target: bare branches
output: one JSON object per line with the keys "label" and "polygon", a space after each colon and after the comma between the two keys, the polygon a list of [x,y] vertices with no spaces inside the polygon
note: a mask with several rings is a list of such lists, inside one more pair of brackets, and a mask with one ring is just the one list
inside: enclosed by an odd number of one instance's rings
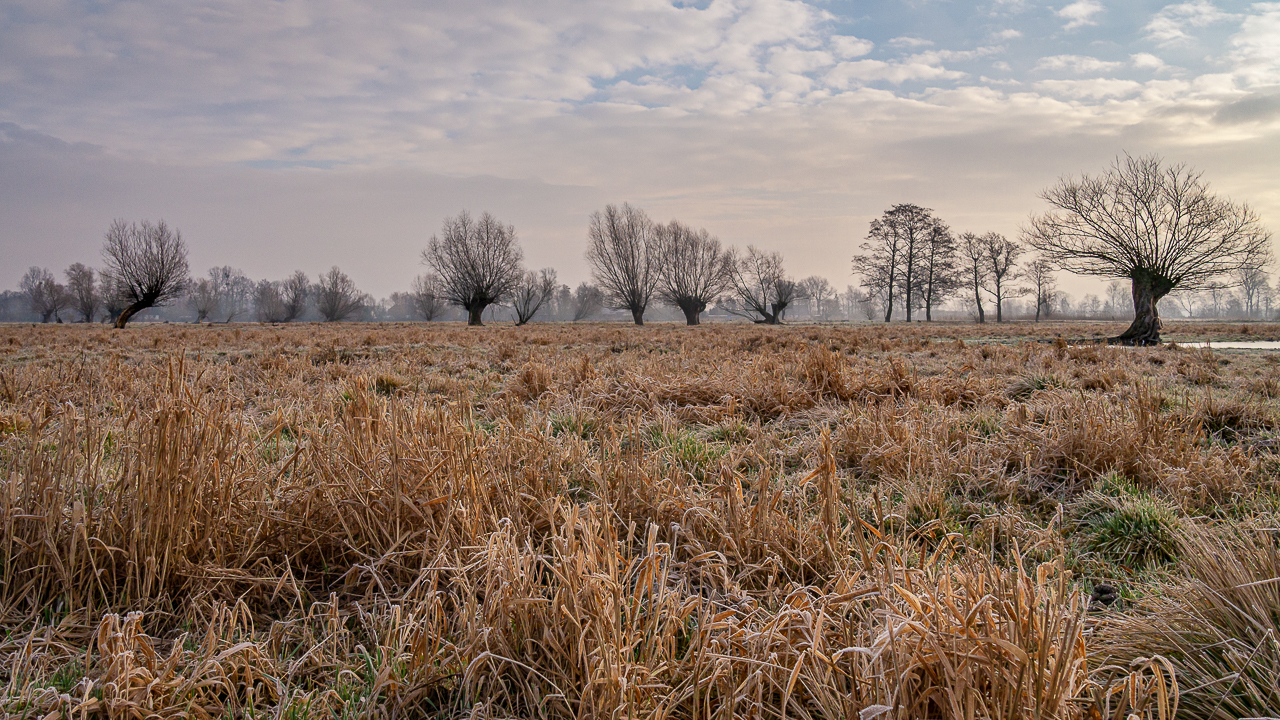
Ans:
{"label": "bare branches", "polygon": [[911,204],[900,204],[892,207],[871,223],[866,241],[861,246],[863,253],[853,259],[854,271],[862,276],[864,285],[870,293],[883,299],[886,323],[891,321],[896,299],[901,296],[908,323],[915,308],[925,306],[927,318],[931,319],[931,312],[954,288],[954,262],[955,246],[948,227],[932,214],[931,210]]}
{"label": "bare branches", "polygon": [[1249,266],[1261,266],[1269,255],[1270,234],[1262,226],[1259,216],[1250,207],[1213,195],[1199,173],[1182,164],[1165,166],[1158,156],[1123,157],[1098,177],[1064,178],[1040,195],[1054,210],[1032,218],[1024,233],[1028,243],[1062,268],[1080,274],[1131,279],[1136,317],[1132,326],[1114,341],[1132,344],[1149,344],[1159,341],[1159,318],[1155,303],[1174,289],[1201,289],[1221,277]]}
{"label": "bare branches", "polygon": [[83,322],[92,322],[96,316],[101,303],[94,270],[81,263],[74,263],[64,273],[67,280],[66,290],[70,298],[70,306],[80,315]]}
{"label": "bare branches", "polygon": [[753,319],[756,323],[771,324],[781,324],[786,309],[799,295],[799,286],[785,274],[782,257],[778,252],[766,253],[748,245],[748,252],[740,258],[736,252],[732,253],[730,264],[730,283],[737,303],[726,304],[726,309],[735,314]]}
{"label": "bare branches", "polygon": [[643,315],[659,282],[660,274],[655,257],[656,247],[653,224],[644,211],[624,203],[620,208],[614,205],[607,205],[604,211],[594,213],[590,220],[588,248],[585,255],[592,268],[592,275],[611,306],[630,311],[636,325],[643,325]]}
{"label": "bare branches", "polygon": [[575,322],[589,319],[597,315],[603,309],[604,299],[604,293],[597,286],[584,282],[574,290],[572,304],[572,320]]}
{"label": "bare branches", "polygon": [[[361,312],[371,303],[371,299],[356,288],[354,281],[334,265],[328,272],[320,275],[313,291],[317,310],[326,322],[334,322],[349,319]],[[288,280],[285,284],[287,293]]]}
{"label": "bare branches", "polygon": [[688,325],[699,325],[699,314],[705,311],[708,304],[729,287],[731,254],[726,250],[722,250],[719,240],[703,229],[695,230],[674,220],[665,225],[659,225],[654,228],[654,236],[660,268],[657,293],[664,301],[681,309]]}
{"label": "bare branches", "polygon": [[989,283],[987,289],[993,297],[996,307],[996,322],[1003,322],[1003,301],[1022,293],[1009,286],[1023,277],[1016,264],[1024,249],[1020,244],[998,233],[990,232],[981,236],[983,251]]}
{"label": "bare branches", "polygon": [[21,280],[19,286],[20,291],[27,296],[31,310],[41,316],[41,322],[46,323],[55,318],[60,322],[59,313],[71,305],[71,297],[64,286],[57,282],[49,269],[32,266]]}
{"label": "bare branches", "polygon": [[179,231],[169,229],[163,219],[154,225],[145,220],[140,224],[115,220],[107,232],[102,253],[112,289],[126,305],[114,322],[117,328],[123,328],[137,311],[151,307],[164,305],[184,295],[188,282],[187,249]]}
{"label": "bare branches", "polygon": [[512,305],[516,314],[517,326],[526,324],[537,314],[540,309],[550,301],[556,290],[557,284],[556,271],[550,268],[544,268],[538,273],[528,271],[512,293]]}
{"label": "bare branches", "polygon": [[523,255],[517,243],[514,226],[502,224],[487,211],[476,221],[464,210],[458,216],[445,219],[441,235],[432,236],[422,258],[438,275],[443,296],[468,311],[468,325],[482,325],[481,318],[485,308],[506,298],[515,288],[522,276],[521,267]]}
{"label": "bare branches", "polygon": [[414,278],[410,295],[414,313],[423,320],[432,321],[443,314],[445,307],[445,301],[438,276],[432,273],[427,273]]}

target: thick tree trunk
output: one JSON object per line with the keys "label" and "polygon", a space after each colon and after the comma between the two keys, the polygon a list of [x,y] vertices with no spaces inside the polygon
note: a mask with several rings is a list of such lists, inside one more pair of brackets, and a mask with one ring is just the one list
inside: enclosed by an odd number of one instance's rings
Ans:
{"label": "thick tree trunk", "polygon": [[634,324],[638,326],[643,326],[644,324],[643,318],[644,312],[644,308],[637,308],[633,307],[631,311],[633,318]]}
{"label": "thick tree trunk", "polygon": [[114,328],[119,329],[123,329],[129,321],[137,312],[151,305],[138,302],[126,307],[116,318],[114,324]]}
{"label": "thick tree trunk", "polygon": [[692,326],[700,324],[699,316],[703,308],[701,303],[694,300],[683,300],[678,304],[685,316],[687,325]]}
{"label": "thick tree trunk", "polygon": [[482,326],[482,316],[485,306],[477,304],[468,308],[468,326]]}
{"label": "thick tree trunk", "polygon": [[1145,346],[1158,345],[1161,341],[1160,337],[1161,321],[1158,313],[1157,302],[1172,289],[1168,282],[1149,274],[1144,273],[1132,277],[1132,291],[1135,313],[1135,318],[1127,330],[1118,336],[1111,338],[1109,343],[1133,346]]}
{"label": "thick tree trunk", "polygon": [[985,324],[985,312],[982,304],[979,286],[975,285],[975,300],[978,316],[978,324]]}

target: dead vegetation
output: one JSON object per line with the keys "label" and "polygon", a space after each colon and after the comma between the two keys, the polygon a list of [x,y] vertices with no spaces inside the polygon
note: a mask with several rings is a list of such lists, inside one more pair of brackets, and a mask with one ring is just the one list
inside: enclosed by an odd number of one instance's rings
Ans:
{"label": "dead vegetation", "polygon": [[[935,342],[915,328],[525,326],[520,328],[362,327],[140,327],[123,334],[90,327],[0,328],[0,467],[0,682],[4,714],[35,717],[236,717],[1029,718],[1227,717],[1277,715],[1277,586],[1275,407],[1264,389],[1277,370],[1260,355],[979,341],[968,327]],[[1119,586],[1121,602],[1089,607],[1089,590],[1101,581]]]}

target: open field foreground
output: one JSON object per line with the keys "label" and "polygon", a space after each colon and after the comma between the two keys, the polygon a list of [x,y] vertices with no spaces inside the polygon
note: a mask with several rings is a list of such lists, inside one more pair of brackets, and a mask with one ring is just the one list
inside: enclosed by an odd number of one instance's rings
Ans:
{"label": "open field foreground", "polygon": [[[1280,716],[1280,434],[1280,355],[1176,348],[1124,349],[1053,342],[1055,332],[1083,338],[1120,331],[1117,325],[823,327],[550,325],[467,329],[459,325],[141,326],[123,331],[81,326],[0,326],[0,704],[12,717],[858,718],[1224,718]],[[1280,325],[1168,325],[1169,339],[1279,339]]]}

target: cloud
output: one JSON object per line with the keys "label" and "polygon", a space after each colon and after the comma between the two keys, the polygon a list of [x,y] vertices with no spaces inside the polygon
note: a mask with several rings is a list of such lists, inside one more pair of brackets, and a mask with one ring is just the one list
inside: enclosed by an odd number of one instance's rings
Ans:
{"label": "cloud", "polygon": [[1069,21],[1062,27],[1069,31],[1084,26],[1098,24],[1092,17],[1103,11],[1105,7],[1095,0],[1078,0],[1054,12],[1056,15]]}
{"label": "cloud", "polygon": [[1280,75],[1280,2],[1267,3],[1256,3],[1252,8],[1257,12],[1248,16],[1242,22],[1240,31],[1231,37],[1230,42],[1233,48],[1227,57],[1233,64],[1233,72],[1245,87],[1258,87],[1274,84]]}
{"label": "cloud", "polygon": [[1164,61],[1160,58],[1154,55],[1147,53],[1138,53],[1130,56],[1130,61],[1134,67],[1146,69],[1150,69],[1159,70],[1167,67]]}
{"label": "cloud", "polygon": [[874,49],[875,44],[871,41],[851,36],[846,36],[836,35],[831,38],[831,44],[836,54],[842,58],[850,58],[862,56],[868,54]]}
{"label": "cloud", "polygon": [[1093,73],[1111,70],[1123,66],[1122,62],[1104,61],[1093,57],[1074,55],[1059,55],[1041,58],[1036,64],[1034,70],[1063,70],[1076,73]]}
{"label": "cloud", "polygon": [[887,44],[894,47],[909,48],[915,48],[932,46],[934,42],[926,39],[915,37],[902,36],[890,39]]}
{"label": "cloud", "polygon": [[1043,91],[1076,99],[1100,99],[1129,96],[1139,92],[1143,86],[1135,81],[1119,79],[1094,78],[1077,80],[1045,80],[1035,83],[1036,88]]}
{"label": "cloud", "polygon": [[1274,87],[1252,93],[1243,99],[1234,101],[1223,106],[1215,113],[1214,120],[1219,123],[1231,125],[1252,122],[1271,122],[1280,120],[1280,87]]}
{"label": "cloud", "polygon": [[1215,23],[1233,20],[1240,16],[1223,12],[1207,0],[1194,0],[1191,2],[1169,5],[1160,10],[1144,28],[1147,33],[1146,39],[1154,41],[1163,46],[1173,45],[1190,41],[1192,37],[1187,31],[1187,27],[1204,27]]}
{"label": "cloud", "polygon": [[994,34],[994,37],[1001,40],[1007,40],[1019,38],[1023,36],[1022,32],[1018,30],[1009,28],[998,32]]}

